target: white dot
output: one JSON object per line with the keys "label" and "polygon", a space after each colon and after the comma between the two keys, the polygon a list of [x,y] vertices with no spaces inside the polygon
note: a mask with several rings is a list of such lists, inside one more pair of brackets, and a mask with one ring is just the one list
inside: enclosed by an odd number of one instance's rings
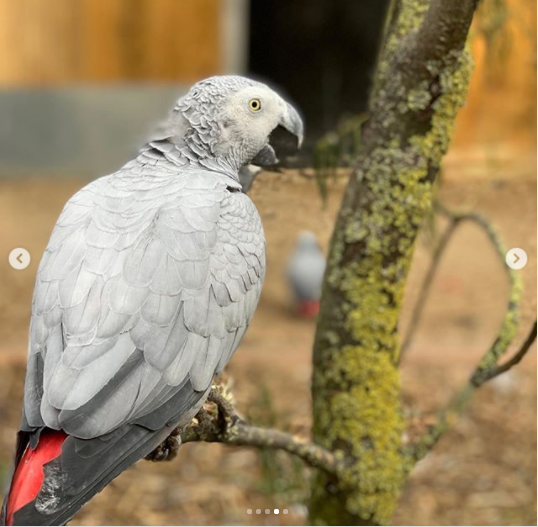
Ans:
{"label": "white dot", "polygon": [[247,514],[250,514],[248,515],[252,514],[252,509],[248,509],[247,512]]}
{"label": "white dot", "polygon": [[278,514],[277,515],[279,514],[279,509],[274,509],[274,514]]}
{"label": "white dot", "polygon": [[260,509],[256,509],[256,514],[261,514],[261,510]]}
{"label": "white dot", "polygon": [[288,514],[288,509],[283,509],[283,514]]}
{"label": "white dot", "polygon": [[268,514],[270,513],[270,509],[265,509],[265,513]]}

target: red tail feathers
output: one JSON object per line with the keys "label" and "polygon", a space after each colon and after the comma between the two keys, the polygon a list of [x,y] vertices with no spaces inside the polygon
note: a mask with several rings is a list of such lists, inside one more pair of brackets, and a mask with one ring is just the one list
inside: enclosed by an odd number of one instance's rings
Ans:
{"label": "red tail feathers", "polygon": [[36,450],[34,450],[28,445],[22,457],[15,470],[8,499],[6,525],[12,525],[13,517],[14,513],[28,503],[34,500],[37,496],[43,484],[44,474],[43,466],[47,463],[60,455],[62,446],[65,440],[68,436],[62,431],[46,429],[41,434]]}
{"label": "red tail feathers", "polygon": [[319,312],[320,302],[316,300],[303,300],[299,302],[297,308],[297,312],[298,316],[306,318],[312,318],[317,316]]}

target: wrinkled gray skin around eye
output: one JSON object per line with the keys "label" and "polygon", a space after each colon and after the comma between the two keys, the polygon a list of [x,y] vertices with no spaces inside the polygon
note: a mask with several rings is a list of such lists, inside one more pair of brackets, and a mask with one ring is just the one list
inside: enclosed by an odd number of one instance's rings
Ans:
{"label": "wrinkled gray skin around eye", "polygon": [[[13,512],[5,500],[0,521],[5,526],[6,514],[13,515],[13,525],[62,525],[118,474],[154,450],[178,426],[187,425],[206,400],[215,374],[221,372],[239,345],[255,312],[265,275],[265,240],[259,215],[251,199],[241,191],[252,181],[249,165],[255,160],[273,161],[270,133],[280,125],[302,141],[303,126],[297,111],[268,86],[242,77],[226,76],[209,78],[194,85],[135,157],[116,172],[93,181],[68,200],[55,226],[37,272],[32,308],[23,414],[15,463],[19,463],[26,448],[39,449],[43,438],[60,438],[61,452],[45,466],[42,487],[35,499]],[[251,99],[259,100],[260,110],[252,112]]]}

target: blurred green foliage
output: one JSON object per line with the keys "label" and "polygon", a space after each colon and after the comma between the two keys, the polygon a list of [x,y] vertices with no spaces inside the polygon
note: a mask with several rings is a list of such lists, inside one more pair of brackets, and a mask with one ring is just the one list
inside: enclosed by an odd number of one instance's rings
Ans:
{"label": "blurred green foliage", "polygon": [[313,161],[316,181],[321,197],[324,203],[327,199],[328,187],[330,181],[334,182],[337,175],[337,169],[341,167],[347,167],[351,166],[358,152],[361,139],[361,129],[362,125],[368,118],[368,113],[363,113],[356,116],[344,118],[335,129],[328,132],[317,142],[314,151]]}
{"label": "blurred green foliage", "polygon": [[476,19],[476,31],[473,36],[484,38],[486,45],[487,59],[486,63],[489,68],[493,69],[497,66],[501,65],[510,53],[512,40],[509,27],[507,23],[512,15],[506,0],[483,0],[477,12]]}
{"label": "blurred green foliage", "polygon": [[[283,506],[298,503],[305,504],[309,498],[310,486],[310,471],[300,459],[281,451],[269,449],[260,449],[258,453],[261,467],[261,477],[258,481],[258,489],[260,493],[273,496],[277,501],[282,502]],[[267,386],[261,384],[257,398],[249,404],[248,419],[251,423],[264,428],[277,428],[281,430],[290,431],[291,423],[285,414],[278,412],[273,403],[271,394]]]}

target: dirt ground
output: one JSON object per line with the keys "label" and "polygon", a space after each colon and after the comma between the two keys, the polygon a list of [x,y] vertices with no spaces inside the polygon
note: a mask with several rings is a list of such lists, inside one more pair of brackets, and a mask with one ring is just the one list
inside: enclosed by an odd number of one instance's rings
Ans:
{"label": "dirt ground", "polygon": [[[535,347],[519,367],[479,391],[469,410],[424,461],[419,464],[406,485],[394,521],[394,525],[536,525],[536,358]],[[142,461],[122,475],[78,514],[72,525],[200,525],[223,524],[250,525],[295,525],[305,523],[309,473],[301,464],[282,454],[204,444],[185,445],[174,462],[157,464]],[[344,177],[332,186],[327,206],[323,209],[313,180],[295,173],[262,174],[251,194],[262,215],[268,243],[268,274],[261,302],[245,341],[227,369],[240,410],[258,424],[273,425],[307,435],[310,424],[309,386],[311,353],[315,322],[292,316],[284,279],[285,263],[299,230],[312,230],[326,248],[344,185]],[[496,333],[506,304],[507,287],[501,264],[484,236],[476,227],[464,225],[453,240],[440,267],[420,329],[401,369],[406,414],[411,424],[428,422],[467,376]],[[0,182],[0,237],[3,251],[0,264],[0,469],[8,469],[18,423],[31,294],[37,264],[64,201],[84,184],[80,180],[30,179]],[[520,341],[536,317],[536,184],[534,168],[522,170],[523,176],[515,178],[501,170],[491,179],[466,171],[456,163],[440,187],[440,197],[446,205],[480,211],[493,221],[508,247],[522,247],[530,258],[522,273],[525,285]],[[419,240],[409,284],[402,324],[403,333],[432,250],[426,235]],[[26,247],[34,258],[26,271],[14,271],[7,265],[7,255],[13,247]],[[289,513],[248,515],[246,510],[285,508]]]}

